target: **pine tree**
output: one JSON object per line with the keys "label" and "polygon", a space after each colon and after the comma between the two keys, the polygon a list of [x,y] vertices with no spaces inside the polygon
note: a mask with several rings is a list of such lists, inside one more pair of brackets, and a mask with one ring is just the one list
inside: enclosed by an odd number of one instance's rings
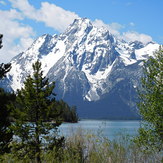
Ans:
{"label": "pine tree", "polygon": [[142,87],[139,91],[140,102],[139,102],[138,106],[140,110],[140,116],[141,114],[143,120],[141,128],[139,130],[139,136],[137,139],[140,143],[142,145],[148,149],[156,149],[160,151],[163,150],[163,47],[161,46],[159,50],[155,52],[155,56],[154,57],[150,57],[148,61],[145,62],[144,67],[144,76],[142,79]]}
{"label": "pine tree", "polygon": [[3,90],[5,89],[0,88],[0,155],[4,154],[5,153],[9,153],[10,151],[10,149],[9,145],[12,140],[13,134],[13,133],[9,128],[11,124],[10,116],[10,112],[12,112],[8,109],[7,105],[9,105],[9,103],[14,101],[15,99],[15,95],[13,94],[8,93]]}
{"label": "pine tree", "polygon": [[[64,122],[70,122],[74,123],[78,122],[79,118],[76,109],[77,111],[76,106],[74,106],[70,107],[67,103],[62,100],[58,101],[57,100],[56,107],[57,107],[62,111],[61,114],[61,116]],[[53,113],[52,112],[51,117],[53,117]]]}
{"label": "pine tree", "polygon": [[11,67],[11,63],[6,63],[8,64],[1,63],[0,66],[0,78],[1,80],[4,76],[5,78],[6,73],[10,71]]}
{"label": "pine tree", "polygon": [[76,106],[72,106],[70,109],[71,113],[71,121],[74,122],[78,122],[79,118],[76,110],[77,110]]}
{"label": "pine tree", "polygon": [[[11,125],[10,118],[10,111],[7,107],[7,106],[10,102],[14,101],[15,97],[14,94],[11,94],[4,91],[4,89],[0,88],[0,155],[10,152],[10,148],[9,145],[12,140],[12,138],[13,134],[11,130],[9,130],[9,126]],[[1,65],[0,63],[0,79],[1,81],[4,76],[5,78],[6,73],[10,70],[11,66],[11,64],[6,64],[2,63]],[[0,34],[0,50],[2,47],[2,39],[3,35]]]}
{"label": "pine tree", "polygon": [[[0,79],[2,79],[5,75],[6,73],[10,71],[11,67],[11,64],[9,63],[5,64],[3,63],[1,64],[0,65]],[[4,35],[0,34],[0,50],[2,47],[2,40],[3,36]]]}
{"label": "pine tree", "polygon": [[[16,118],[16,122],[13,124],[12,128],[14,131],[14,136],[18,136],[18,140],[15,144],[13,148],[16,152],[19,158],[29,158],[37,162],[41,162],[41,152],[49,147],[52,148],[52,143],[54,146],[57,139],[56,134],[57,128],[61,123],[60,118],[60,114],[61,114],[59,110],[55,109],[55,95],[52,93],[54,88],[54,83],[49,84],[49,80],[43,77],[43,72],[41,69],[41,64],[38,60],[33,66],[33,76],[29,75],[24,83],[24,88],[23,88],[17,92],[16,105],[14,109],[14,117]],[[50,114],[53,109],[53,113],[54,123],[48,122],[49,120]],[[63,138],[57,140],[63,141]]]}

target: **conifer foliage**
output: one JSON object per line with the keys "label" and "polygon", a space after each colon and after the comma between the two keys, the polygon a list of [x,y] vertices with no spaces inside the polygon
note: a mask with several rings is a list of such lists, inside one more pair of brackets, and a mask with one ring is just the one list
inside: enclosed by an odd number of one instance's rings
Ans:
{"label": "conifer foliage", "polygon": [[[10,120],[10,111],[7,107],[7,106],[12,100],[13,102],[15,98],[14,94],[11,94],[4,91],[4,89],[0,88],[0,155],[10,152],[10,148],[9,145],[12,139],[13,134],[11,130],[9,130],[9,127],[11,123]],[[1,65],[0,63],[0,79],[1,81],[4,76],[5,78],[6,73],[10,70],[11,66],[11,64],[6,64],[2,63]],[[3,35],[1,33],[0,35],[0,50],[2,47],[2,39]]]}
{"label": "conifer foliage", "polygon": [[10,71],[11,67],[11,64],[9,63],[6,64],[2,63],[0,65],[0,78],[1,78],[5,77],[6,73]]}
{"label": "conifer foliage", "polygon": [[[41,152],[47,148],[48,148],[48,144],[52,149],[52,144],[55,145],[55,142],[63,141],[63,138],[57,139],[56,132],[58,127],[61,123],[60,118],[60,114],[61,114],[60,110],[55,109],[55,94],[52,93],[55,85],[52,83],[50,84],[48,80],[43,76],[43,72],[41,69],[41,64],[38,60],[37,62],[33,64],[33,76],[29,75],[24,83],[24,88],[18,90],[17,94],[16,103],[13,109],[14,111],[15,122],[12,127],[13,131],[14,131],[14,135],[18,137],[17,141],[13,147],[17,156],[20,158],[28,158],[36,161],[37,162],[41,162]],[[47,122],[53,109],[53,123]]]}
{"label": "conifer foliage", "polygon": [[[64,122],[69,122],[74,123],[78,122],[79,118],[76,109],[77,111],[76,106],[72,106],[70,107],[67,103],[62,100],[59,101],[57,101],[57,107],[59,107],[62,112],[61,116]],[[53,116],[53,114],[50,115]]]}
{"label": "conifer foliage", "polygon": [[[2,63],[0,65],[0,79],[2,79],[9,70],[10,72],[11,66],[11,64],[9,63],[6,64]],[[4,35],[0,34],[0,50],[2,47],[2,40],[3,36]]]}
{"label": "conifer foliage", "polygon": [[7,105],[10,105],[8,104],[15,100],[15,95],[13,94],[8,93],[3,90],[5,89],[0,88],[0,155],[5,154],[3,153],[8,153],[10,152],[10,148],[9,145],[12,140],[13,134],[13,133],[9,128],[11,124],[10,115],[10,111],[11,113],[10,109],[8,109]]}

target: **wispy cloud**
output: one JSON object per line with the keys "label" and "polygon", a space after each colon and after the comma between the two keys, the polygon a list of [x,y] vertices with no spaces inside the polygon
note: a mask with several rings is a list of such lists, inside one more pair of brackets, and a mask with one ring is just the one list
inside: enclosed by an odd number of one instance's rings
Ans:
{"label": "wispy cloud", "polygon": [[119,30],[123,28],[123,25],[122,25],[118,23],[105,24],[102,20],[96,19],[97,20],[93,21],[93,24],[97,27],[104,27],[108,29],[113,35],[119,36],[120,34]]}
{"label": "wispy cloud", "polygon": [[51,27],[56,30],[60,32],[62,32],[66,29],[69,24],[71,24],[74,19],[79,17],[78,15],[73,12],[62,9],[64,8],[59,7],[54,4],[51,4],[47,2],[42,2],[41,5],[40,9],[37,9],[28,2],[28,0],[9,0],[12,4],[13,7],[20,10],[25,17],[41,22],[46,23],[44,24],[48,27]]}
{"label": "wispy cloud", "polygon": [[[2,24],[1,22],[0,28],[0,32],[4,35],[3,42],[3,47],[0,51],[0,63],[3,62],[9,62],[12,57],[21,52],[25,49],[29,47],[29,46],[33,41],[32,36],[34,36],[34,32],[32,28],[30,26],[22,24],[18,21],[21,21],[23,18],[22,14],[19,12],[13,9],[12,9],[8,11],[4,11],[0,10],[1,20]],[[19,43],[16,43],[17,42]]]}
{"label": "wispy cloud", "polygon": [[133,31],[128,31],[130,32],[126,32],[122,34],[123,39],[125,39],[125,40],[130,42],[131,41],[136,41],[136,40],[144,43],[145,44],[151,41],[152,41],[152,37],[148,35],[144,34],[141,34],[137,32]]}
{"label": "wispy cloud", "polygon": [[135,25],[135,23],[131,22],[128,24],[132,27],[136,26]]}
{"label": "wispy cloud", "polygon": [[1,0],[0,1],[1,6],[2,5],[6,5],[6,2]]}
{"label": "wispy cloud", "polygon": [[[106,24],[101,20],[96,19],[93,23],[95,26],[99,27],[103,27],[107,28],[110,32],[111,33],[117,37],[118,39],[122,39],[128,41],[128,42],[133,41],[137,41],[135,40],[143,42],[145,44],[151,41],[152,41],[152,37],[148,35],[136,32],[136,31],[121,32],[120,33],[121,29],[125,29],[125,25],[120,25],[122,24],[116,23]],[[133,26],[134,26],[136,25],[132,22],[128,25]]]}
{"label": "wispy cloud", "polygon": [[[48,2],[42,2],[40,8],[36,8],[32,5],[30,4],[28,0],[8,0],[12,6],[12,9],[4,11],[5,10],[0,10],[1,20],[0,31],[4,35],[3,42],[3,47],[0,51],[0,63],[3,62],[9,62],[12,57],[28,48],[33,41],[33,37],[34,38],[36,34],[33,28],[25,23],[24,21],[26,18],[31,19],[37,22],[41,22],[45,24],[45,26],[50,27],[60,32],[63,32],[68,26],[68,25],[72,23],[74,19],[79,17],[76,13],[69,11]],[[116,22],[114,22],[110,24],[106,24],[101,20],[97,19],[92,23],[95,25],[99,27],[103,26],[109,30],[112,34],[121,39],[123,38],[127,41],[133,41],[137,40],[146,43],[153,40],[151,37],[147,35],[138,33],[134,31],[122,32],[120,31],[127,29],[125,25],[120,24]],[[5,1],[1,0],[0,1],[1,4],[5,5]],[[135,25],[132,21],[128,26],[133,26]]]}
{"label": "wispy cloud", "polygon": [[[38,9],[31,5],[28,0],[9,0],[12,6],[12,9],[4,11],[0,9],[1,20],[2,24],[1,22],[0,31],[3,35],[4,33],[3,43],[3,47],[0,51],[0,63],[3,62],[9,62],[11,58],[23,51],[29,47],[33,41],[33,38],[35,35],[34,29],[30,26],[26,24],[22,21],[26,18],[34,20],[38,22],[43,22],[47,27],[51,27],[56,30],[60,32],[62,32],[66,29],[69,24],[71,24],[74,19],[78,17],[78,15],[72,12],[63,9],[53,4],[51,4],[47,2],[43,2],[41,3],[41,7]],[[5,1],[0,1],[2,3]]]}

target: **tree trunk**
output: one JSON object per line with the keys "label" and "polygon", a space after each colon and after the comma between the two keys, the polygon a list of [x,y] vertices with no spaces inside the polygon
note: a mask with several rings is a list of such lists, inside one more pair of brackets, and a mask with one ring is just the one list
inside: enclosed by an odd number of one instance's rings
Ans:
{"label": "tree trunk", "polygon": [[36,133],[36,149],[35,147],[36,153],[36,161],[37,163],[41,163],[41,153],[40,144],[39,135],[38,131],[39,133],[38,128],[38,124],[36,121],[36,131],[35,129]]}

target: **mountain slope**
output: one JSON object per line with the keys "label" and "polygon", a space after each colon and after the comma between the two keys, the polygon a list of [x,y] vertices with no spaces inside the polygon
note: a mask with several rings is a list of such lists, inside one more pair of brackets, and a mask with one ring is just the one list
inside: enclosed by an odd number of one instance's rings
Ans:
{"label": "mountain slope", "polygon": [[139,80],[142,74],[142,61],[148,58],[149,55],[152,55],[155,50],[158,49],[159,45],[154,43],[149,43],[146,45],[137,41],[130,43],[116,39],[107,29],[94,27],[90,20],[85,18],[84,19],[78,18],[69,26],[65,32],[57,36],[44,35],[38,38],[28,49],[11,60],[12,68],[7,77],[1,84],[4,87],[9,90],[14,90],[22,88],[24,79],[27,75],[32,73],[32,64],[38,59],[42,62],[42,66],[44,71],[44,75],[48,77],[50,81],[56,81],[56,89],[54,90],[57,94],[58,98],[62,98],[70,104],[77,105],[80,116],[90,118],[135,118],[137,117],[135,101],[136,101],[136,88],[139,84]]}

